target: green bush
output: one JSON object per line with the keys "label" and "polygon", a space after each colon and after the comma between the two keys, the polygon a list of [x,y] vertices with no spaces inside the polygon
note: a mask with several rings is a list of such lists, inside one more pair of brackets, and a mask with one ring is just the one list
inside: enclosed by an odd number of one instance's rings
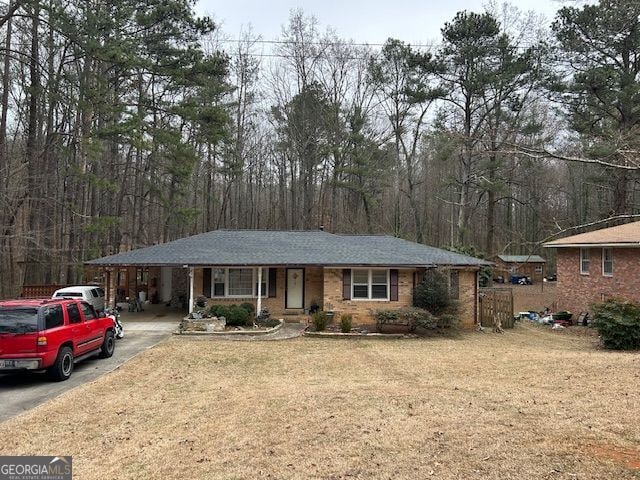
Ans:
{"label": "green bush", "polygon": [[452,328],[456,327],[458,322],[458,316],[453,313],[445,313],[436,318],[436,323],[435,328],[441,329],[445,329]]}
{"label": "green bush", "polygon": [[250,324],[251,315],[246,309],[236,305],[232,305],[228,306],[224,305],[212,305],[209,309],[210,315],[217,317],[225,317],[227,326],[244,326]]}
{"label": "green bush", "polygon": [[239,306],[233,305],[228,309],[228,316],[226,316],[226,324],[232,326],[244,326],[249,324],[251,316],[247,310]]}
{"label": "green bush", "polygon": [[328,323],[328,317],[325,311],[316,311],[312,316],[312,321],[316,332],[317,331],[321,331],[325,330]]}
{"label": "green bush", "polygon": [[209,308],[209,313],[213,316],[218,317],[222,316],[226,317],[228,313],[228,307],[224,305],[211,305]]}
{"label": "green bush", "polygon": [[240,308],[242,308],[246,310],[249,314],[250,315],[254,314],[255,310],[255,308],[253,304],[249,302],[245,302],[241,304],[240,303]]}
{"label": "green bush", "polygon": [[611,299],[592,307],[594,315],[593,325],[600,335],[602,343],[606,348],[621,350],[640,349],[640,306],[630,302],[617,299]]}
{"label": "green bush", "polygon": [[348,314],[345,314],[341,315],[341,320],[340,325],[342,333],[348,333],[351,331],[352,325],[352,315]]}
{"label": "green bush", "polygon": [[278,319],[272,318],[266,318],[262,319],[258,319],[256,322],[259,326],[267,328],[271,328],[276,327],[280,323]]}
{"label": "green bush", "polygon": [[415,287],[413,301],[414,307],[424,309],[435,315],[445,312],[452,304],[452,300],[450,296],[447,276],[440,272],[430,269],[425,272],[424,280],[420,284]]}
{"label": "green bush", "polygon": [[384,326],[407,326],[410,331],[415,331],[418,327],[428,329],[437,328],[437,318],[425,309],[414,307],[408,307],[399,309],[377,311],[374,315],[379,332]]}

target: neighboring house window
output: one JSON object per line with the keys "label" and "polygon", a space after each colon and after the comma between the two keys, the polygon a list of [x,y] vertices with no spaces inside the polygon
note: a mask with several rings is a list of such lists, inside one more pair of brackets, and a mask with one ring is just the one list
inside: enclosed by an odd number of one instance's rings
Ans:
{"label": "neighboring house window", "polygon": [[449,280],[449,287],[450,297],[453,299],[459,299],[459,272],[456,270],[451,270]]}
{"label": "neighboring house window", "polygon": [[[211,293],[213,298],[230,297],[257,297],[258,291],[258,276],[257,269],[249,268],[214,268],[211,272]],[[262,273],[262,297],[268,296],[268,269],[263,268]]]}
{"label": "neighboring house window", "polygon": [[603,276],[613,276],[613,252],[611,248],[603,248],[602,255],[602,262],[603,262],[602,266]]}
{"label": "neighboring house window", "polygon": [[388,300],[389,296],[389,270],[377,270],[352,269],[352,299]]}
{"label": "neighboring house window", "polygon": [[583,274],[588,274],[589,272],[589,266],[590,262],[589,257],[589,249],[585,248],[581,248],[580,251],[580,273]]}
{"label": "neighboring house window", "polygon": [[535,267],[535,273],[542,273],[543,271],[543,267],[539,265]]}

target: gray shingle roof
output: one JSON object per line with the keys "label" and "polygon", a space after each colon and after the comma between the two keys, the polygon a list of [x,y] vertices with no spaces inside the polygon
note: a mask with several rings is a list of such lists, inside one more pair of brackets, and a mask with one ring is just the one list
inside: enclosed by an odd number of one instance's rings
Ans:
{"label": "gray shingle roof", "polygon": [[496,257],[504,262],[509,263],[546,263],[545,259],[538,255],[499,255]]}
{"label": "gray shingle roof", "polygon": [[468,266],[490,265],[487,261],[388,236],[368,235],[341,235],[320,231],[216,230],[158,245],[147,247],[88,261],[87,265],[106,266],[116,265],[179,266],[202,266],[206,265],[229,266],[321,265],[332,266],[433,266],[437,265]]}

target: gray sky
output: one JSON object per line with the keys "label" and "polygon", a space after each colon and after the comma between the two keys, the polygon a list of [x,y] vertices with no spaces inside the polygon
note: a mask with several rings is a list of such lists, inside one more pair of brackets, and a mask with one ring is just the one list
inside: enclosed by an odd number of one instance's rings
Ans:
{"label": "gray sky", "polygon": [[[446,21],[451,20],[459,10],[483,11],[483,5],[487,2],[480,0],[309,0],[304,1],[286,0],[199,0],[198,13],[211,15],[229,37],[237,38],[242,27],[251,24],[254,33],[261,35],[264,41],[274,39],[280,35],[282,25],[287,23],[291,9],[300,8],[308,15],[313,15],[318,19],[321,32],[328,26],[332,27],[341,38],[353,40],[358,43],[382,43],[391,36],[413,44],[438,40],[440,29]],[[545,16],[548,21],[552,19],[556,10],[562,5],[556,0],[512,0],[511,3],[524,11],[533,10]]]}

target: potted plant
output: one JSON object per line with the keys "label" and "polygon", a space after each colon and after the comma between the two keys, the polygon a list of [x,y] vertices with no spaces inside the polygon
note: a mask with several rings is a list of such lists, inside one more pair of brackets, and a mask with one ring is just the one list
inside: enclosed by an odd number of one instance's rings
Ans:
{"label": "potted plant", "polygon": [[196,297],[195,302],[196,307],[203,308],[205,308],[207,305],[207,299],[205,296],[199,295],[201,296]]}

